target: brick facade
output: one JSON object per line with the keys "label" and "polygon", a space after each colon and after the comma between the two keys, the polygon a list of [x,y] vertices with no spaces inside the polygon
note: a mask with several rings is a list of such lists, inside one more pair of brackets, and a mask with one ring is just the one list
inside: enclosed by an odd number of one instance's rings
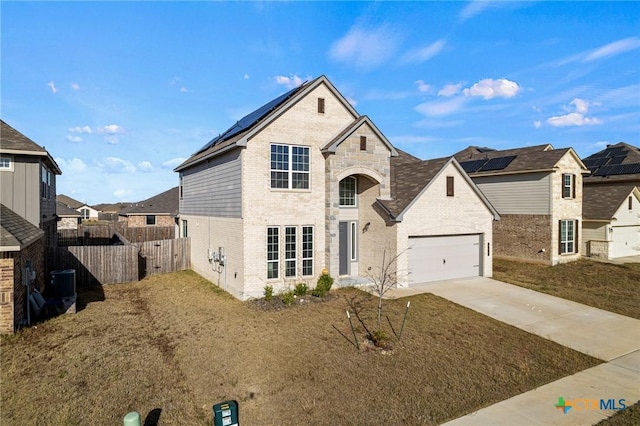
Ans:
{"label": "brick facade", "polygon": [[155,217],[156,221],[155,225],[147,225],[146,222],[147,215],[131,215],[123,220],[127,221],[127,227],[145,227],[149,226],[168,227],[175,225],[175,218],[165,215],[151,215]]}
{"label": "brick facade", "polygon": [[29,260],[36,275],[36,279],[32,287],[43,292],[46,283],[44,250],[45,238],[43,237],[18,252],[0,252],[0,334],[9,334],[14,332],[20,324],[26,323],[26,289],[23,283],[28,277],[23,277],[23,269]]}
{"label": "brick facade", "polygon": [[550,264],[551,262],[551,255],[550,251],[555,247],[549,230],[552,228],[552,216],[546,215],[504,214],[499,221],[495,222],[493,226],[494,242],[494,254],[496,257],[517,259]]}

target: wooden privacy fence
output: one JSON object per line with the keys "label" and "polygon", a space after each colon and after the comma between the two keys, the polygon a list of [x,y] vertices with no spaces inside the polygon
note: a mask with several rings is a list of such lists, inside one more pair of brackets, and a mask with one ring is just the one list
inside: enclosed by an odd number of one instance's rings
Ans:
{"label": "wooden privacy fence", "polygon": [[47,261],[49,272],[55,270],[76,269],[76,285],[101,285],[137,281],[148,275],[184,270],[190,268],[190,238],[181,238],[170,240],[163,240],[127,245],[103,246],[78,246],[49,248]]}
{"label": "wooden privacy fence", "polygon": [[126,222],[115,222],[106,224],[92,225],[79,225],[77,229],[62,229],[58,230],[58,246],[86,245],[108,245],[116,242],[115,234],[119,234],[123,236],[131,243],[146,242],[167,239],[174,239],[175,235],[175,226],[163,227],[158,226],[140,227],[128,227]]}

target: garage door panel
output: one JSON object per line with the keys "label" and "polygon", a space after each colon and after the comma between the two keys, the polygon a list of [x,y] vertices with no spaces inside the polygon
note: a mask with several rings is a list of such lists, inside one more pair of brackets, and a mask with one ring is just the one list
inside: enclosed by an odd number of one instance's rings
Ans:
{"label": "garage door panel", "polygon": [[439,236],[431,237],[409,237],[409,284],[415,284],[433,281],[467,277],[479,276],[481,272],[480,259],[480,235],[470,235]]}
{"label": "garage door panel", "polygon": [[612,253],[612,257],[614,258],[640,255],[640,226],[625,226],[623,227],[613,227],[612,232],[613,236]]}

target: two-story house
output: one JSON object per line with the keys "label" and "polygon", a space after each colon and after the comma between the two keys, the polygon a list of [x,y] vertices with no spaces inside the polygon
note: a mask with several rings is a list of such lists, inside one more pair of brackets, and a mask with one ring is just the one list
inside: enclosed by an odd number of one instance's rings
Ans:
{"label": "two-story house", "polygon": [[59,167],[46,150],[0,119],[0,301],[0,333],[11,333],[20,326],[27,323],[28,315],[28,294],[33,289],[44,290],[46,279],[45,251],[47,247],[55,245],[57,236],[56,221],[56,176],[61,174]]}
{"label": "two-story house", "polygon": [[432,280],[482,275],[491,277],[492,223],[499,215],[453,158],[425,162],[395,149],[369,117],[360,115],[325,76],[321,76],[282,95],[249,114],[210,142],[174,170],[179,173],[180,220],[181,235],[191,237],[192,269],[240,299],[262,296],[264,287],[268,284],[279,290],[302,281],[313,285],[324,268],[342,284],[360,281],[381,265],[383,253],[387,259],[397,256],[398,285],[404,286]]}
{"label": "two-story house", "polygon": [[494,224],[495,255],[499,257],[525,260],[553,265],[578,259],[581,255],[579,234],[582,224],[582,179],[589,171],[572,148],[554,149],[550,144],[529,147],[501,150],[471,146],[453,155],[499,213],[502,219]]}
{"label": "two-story house", "polygon": [[583,211],[583,236],[584,252],[590,256],[611,259],[630,256],[640,256],[640,148],[621,142],[617,144],[609,145],[604,149],[583,159],[584,164],[590,169],[591,174],[584,178]]}
{"label": "two-story house", "polygon": [[59,194],[56,198],[57,202],[64,205],[69,208],[75,210],[80,213],[81,220],[97,220],[99,217],[99,212],[98,210],[83,202],[74,199],[68,196],[63,194]]}

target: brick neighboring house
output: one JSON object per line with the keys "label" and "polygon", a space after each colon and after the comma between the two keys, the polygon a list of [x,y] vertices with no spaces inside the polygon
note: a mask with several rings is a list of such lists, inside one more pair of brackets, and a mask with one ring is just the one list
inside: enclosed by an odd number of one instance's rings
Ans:
{"label": "brick neighboring house", "polygon": [[49,247],[56,246],[57,229],[56,206],[56,176],[62,173],[60,169],[54,160],[45,149],[0,119],[0,202],[13,211],[27,220],[34,225],[45,231],[45,244]]}
{"label": "brick neighboring house", "polygon": [[492,223],[498,214],[453,158],[423,161],[395,149],[368,116],[360,116],[325,76],[321,76],[284,94],[251,113],[210,142],[174,170],[180,174],[180,219],[182,234],[190,236],[192,269],[240,299],[262,297],[265,285],[272,285],[277,292],[301,281],[313,286],[324,267],[337,279],[337,284],[350,284],[365,281],[368,273],[381,265],[383,252],[388,258],[398,255],[399,286],[406,286],[426,281],[465,276],[492,275]]}
{"label": "brick neighboring house", "polygon": [[146,227],[150,226],[167,227],[172,227],[176,226],[179,204],[179,189],[177,186],[143,201],[136,203],[127,208],[123,209],[119,212],[119,221],[126,221],[128,227]]}
{"label": "brick neighboring house", "polygon": [[81,202],[63,194],[61,194],[56,197],[57,202],[64,205],[69,208],[75,210],[80,213],[81,220],[97,220],[99,216],[99,211],[85,203]]}
{"label": "brick neighboring house", "polygon": [[583,215],[583,245],[586,255],[611,259],[628,256],[640,256],[640,148],[622,142],[613,145],[609,145],[604,149],[583,159],[584,164],[590,169],[591,175],[584,178]]}
{"label": "brick neighboring house", "polygon": [[538,262],[553,265],[580,259],[580,232],[582,225],[582,190],[583,174],[589,174],[588,170],[572,148],[554,149],[551,144],[504,150],[471,146],[453,155],[499,213],[502,220],[494,223],[495,256]]}

